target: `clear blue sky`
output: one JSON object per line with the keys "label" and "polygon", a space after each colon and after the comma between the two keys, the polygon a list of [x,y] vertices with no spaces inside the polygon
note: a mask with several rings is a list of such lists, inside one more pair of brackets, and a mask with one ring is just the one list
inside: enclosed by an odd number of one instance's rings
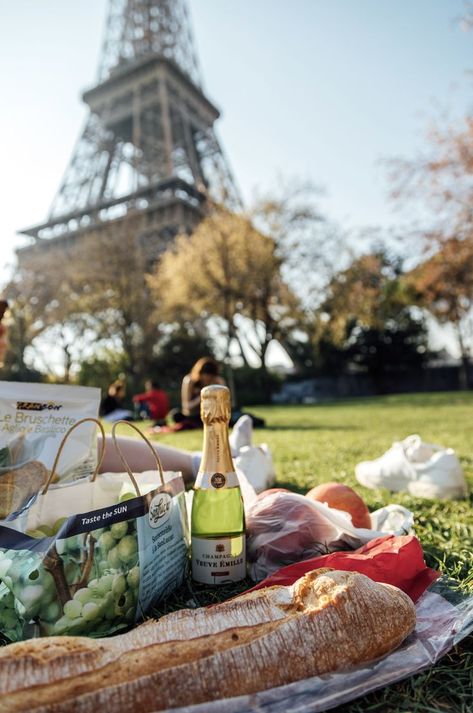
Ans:
{"label": "clear blue sky", "polygon": [[[308,178],[326,187],[328,193],[322,204],[330,217],[347,226],[390,225],[395,218],[388,203],[385,170],[378,162],[383,156],[408,155],[422,144],[424,130],[437,104],[456,117],[472,109],[472,83],[465,71],[473,66],[473,35],[462,33],[456,20],[464,11],[464,0],[189,0],[206,92],[224,111],[218,129],[243,194],[248,199],[255,187],[266,188],[274,184],[278,174]],[[46,0],[2,0],[0,34],[0,79],[2,152],[0,230],[0,269],[12,258],[14,247],[21,244],[14,231],[44,219],[86,115],[78,91],[94,83],[104,26],[107,0]]]}

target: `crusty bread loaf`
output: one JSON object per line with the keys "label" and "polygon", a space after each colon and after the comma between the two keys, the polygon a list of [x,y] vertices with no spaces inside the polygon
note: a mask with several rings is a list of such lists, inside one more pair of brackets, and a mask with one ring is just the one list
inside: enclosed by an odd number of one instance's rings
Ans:
{"label": "crusty bread loaf", "polygon": [[54,637],[13,644],[0,651],[0,696],[2,713],[25,711],[32,713],[94,713],[103,709],[117,713],[136,711],[142,713],[255,692],[375,659],[398,647],[415,626],[415,608],[410,599],[395,587],[377,583],[358,573],[322,569],[308,573],[291,587],[273,587],[246,594],[209,609],[183,610],[168,615],[156,622],[149,622],[128,633],[114,638],[93,640],[82,637]]}

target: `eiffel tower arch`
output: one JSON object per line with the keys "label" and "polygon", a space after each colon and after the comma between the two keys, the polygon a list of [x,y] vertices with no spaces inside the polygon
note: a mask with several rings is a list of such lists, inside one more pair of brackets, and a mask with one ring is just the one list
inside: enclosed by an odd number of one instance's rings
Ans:
{"label": "eiffel tower arch", "polygon": [[20,231],[33,239],[30,245],[18,251],[19,262],[31,260],[38,250],[65,249],[76,244],[84,234],[96,233],[99,240],[101,228],[112,221],[121,221],[130,213],[142,215],[140,242],[150,260],[155,260],[178,232],[190,232],[201,219],[209,199],[226,204],[231,210],[241,207],[240,197],[214,127],[221,113],[204,92],[192,35],[186,0],[109,0],[109,10],[97,84],[83,93],[82,98],[90,111],[59,189],[53,201],[47,221]]}

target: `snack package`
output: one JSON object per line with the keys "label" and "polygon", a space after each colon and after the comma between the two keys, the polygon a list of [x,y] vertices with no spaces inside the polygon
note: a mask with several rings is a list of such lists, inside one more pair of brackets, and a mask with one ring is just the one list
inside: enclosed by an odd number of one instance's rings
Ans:
{"label": "snack package", "polygon": [[[105,636],[141,620],[155,602],[182,584],[187,566],[189,538],[183,480],[180,473],[164,472],[152,446],[158,469],[140,475],[131,472],[98,474],[99,461],[91,480],[73,481],[59,488],[44,490],[18,519],[0,523],[0,632],[11,642],[37,635],[72,635]],[[55,463],[50,478],[54,477]]]}
{"label": "snack package", "polygon": [[[100,389],[85,387],[30,383],[0,382],[0,520],[12,517],[27,504],[46,482],[61,441],[68,430],[81,419],[89,417],[97,418],[100,402]],[[97,459],[95,429],[93,424],[73,434],[68,446],[67,455],[62,461],[56,477],[62,482],[72,481],[88,475],[94,470]]]}

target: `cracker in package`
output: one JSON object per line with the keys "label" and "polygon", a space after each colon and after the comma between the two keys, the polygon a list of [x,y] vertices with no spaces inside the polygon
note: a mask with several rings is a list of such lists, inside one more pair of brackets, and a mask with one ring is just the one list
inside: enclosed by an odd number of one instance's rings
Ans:
{"label": "cracker in package", "polygon": [[[96,388],[32,383],[0,382],[0,519],[7,519],[22,509],[41,488],[47,479],[60,444],[66,432],[78,421],[87,417],[97,417],[100,403],[100,390]],[[89,476],[94,469],[97,461],[96,440],[93,426],[75,432],[68,450],[68,457],[64,461],[58,474],[58,481],[65,482]]]}

